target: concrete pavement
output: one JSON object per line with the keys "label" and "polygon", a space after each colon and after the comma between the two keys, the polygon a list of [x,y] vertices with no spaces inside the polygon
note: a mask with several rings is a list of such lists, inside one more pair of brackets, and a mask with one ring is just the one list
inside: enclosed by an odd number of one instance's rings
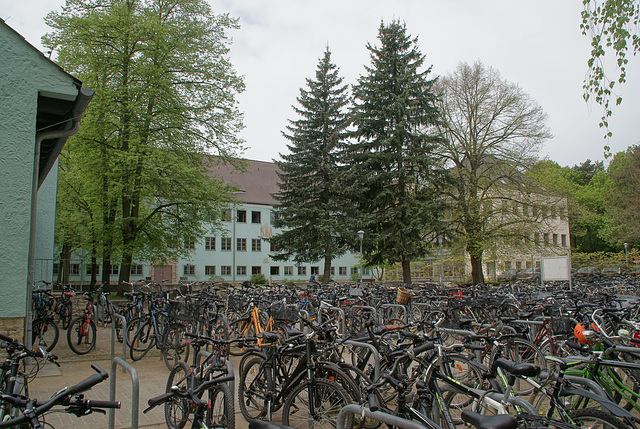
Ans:
{"label": "concrete pavement", "polygon": [[[36,377],[29,382],[29,397],[46,400],[63,387],[73,385],[94,373],[91,364],[96,363],[110,374],[110,378],[97,385],[91,390],[85,393],[85,398],[97,400],[109,400],[110,379],[116,378],[115,399],[122,403],[122,408],[115,411],[115,428],[130,428],[132,419],[132,377],[119,366],[112,372],[111,347],[111,327],[98,327],[98,340],[95,349],[85,356],[77,356],[69,349],[66,338],[66,331],[61,330],[58,343],[52,352],[59,356],[59,368],[49,362],[43,366]],[[144,415],[143,410],[147,408],[147,400],[164,392],[169,372],[159,352],[154,351],[140,361],[132,363],[128,355],[125,360],[134,367],[137,372],[139,383],[139,411],[138,426],[149,428],[166,428],[164,421],[164,409],[161,405]],[[108,419],[106,415],[96,413],[80,418],[64,412],[46,415],[46,420],[56,428],[84,428],[99,429],[108,427]],[[240,413],[237,404],[237,395],[234,391],[236,406],[236,429],[248,429],[248,424]],[[115,342],[115,355],[122,358],[122,344]],[[238,359],[232,357],[232,363],[237,369]]]}

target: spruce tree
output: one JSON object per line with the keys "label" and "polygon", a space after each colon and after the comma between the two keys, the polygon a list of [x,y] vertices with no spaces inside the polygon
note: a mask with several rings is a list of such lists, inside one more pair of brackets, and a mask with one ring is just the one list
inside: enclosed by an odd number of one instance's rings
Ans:
{"label": "spruce tree", "polygon": [[354,199],[356,210],[353,217],[361,224],[356,228],[365,230],[365,255],[369,265],[401,262],[404,282],[411,283],[410,260],[424,256],[429,243],[440,229],[439,219],[444,207],[439,195],[444,176],[440,161],[433,153],[440,140],[433,131],[440,115],[434,103],[436,99],[433,89],[435,79],[429,79],[431,67],[421,70],[426,57],[418,51],[417,38],[411,38],[407,33],[405,25],[396,20],[387,25],[382,22],[379,31],[380,47],[366,44],[372,61],[354,88],[354,105],[353,109],[356,141],[350,145],[348,174],[351,178],[350,193]]}
{"label": "spruce tree", "polygon": [[306,79],[308,89],[300,88],[299,107],[292,106],[299,119],[290,120],[284,135],[291,143],[287,146],[291,154],[280,154],[282,161],[275,161],[279,168],[280,192],[276,197],[280,203],[275,209],[274,226],[283,230],[272,237],[271,242],[275,252],[272,256],[275,260],[293,259],[296,263],[324,261],[324,280],[329,281],[331,274],[331,260],[345,252],[344,231],[344,201],[339,178],[338,168],[341,163],[341,149],[347,136],[347,129],[349,125],[348,105],[350,100],[347,89],[337,67],[331,61],[331,53],[328,47],[319,61],[314,80]]}

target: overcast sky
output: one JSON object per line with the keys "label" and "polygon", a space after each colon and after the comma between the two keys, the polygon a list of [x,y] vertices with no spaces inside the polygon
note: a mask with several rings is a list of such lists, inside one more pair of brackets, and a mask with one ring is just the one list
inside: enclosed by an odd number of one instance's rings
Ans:
{"label": "overcast sky", "polygon": [[[366,42],[379,46],[377,34],[380,23],[397,19],[405,22],[410,35],[416,36],[427,65],[433,65],[433,75],[445,75],[453,71],[459,62],[471,63],[478,59],[499,71],[504,79],[516,83],[539,103],[549,116],[548,124],[554,135],[544,146],[539,155],[570,166],[587,160],[604,160],[604,144],[609,144],[614,153],[640,142],[640,58],[631,58],[628,70],[629,81],[616,91],[624,100],[621,106],[616,107],[609,126],[615,135],[608,142],[603,139],[604,132],[598,126],[602,108],[584,103],[582,87],[589,50],[589,40],[580,33],[581,0],[446,0],[209,0],[215,13],[227,13],[240,19],[240,29],[232,32],[231,58],[239,75],[245,76],[246,92],[238,97],[246,128],[242,133],[247,145],[245,156],[250,159],[269,161],[288,151],[282,133],[289,119],[296,119],[292,107],[306,78],[314,78],[318,61],[327,45],[346,83],[354,84],[370,62]],[[49,30],[43,20],[48,12],[60,9],[65,0],[29,0],[22,2],[5,0],[0,8],[0,17],[34,46],[41,48],[40,37]]]}

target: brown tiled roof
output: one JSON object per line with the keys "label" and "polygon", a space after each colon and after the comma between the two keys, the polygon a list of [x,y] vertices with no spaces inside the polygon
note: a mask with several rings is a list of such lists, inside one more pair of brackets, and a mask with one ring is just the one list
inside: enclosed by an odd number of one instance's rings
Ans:
{"label": "brown tiled roof", "polygon": [[276,206],[277,202],[273,195],[278,193],[279,189],[277,184],[279,180],[277,173],[278,169],[275,163],[262,161],[247,160],[243,160],[245,167],[244,171],[229,163],[225,164],[217,163],[213,165],[209,169],[212,175],[221,178],[226,183],[238,189],[235,196],[241,203]]}

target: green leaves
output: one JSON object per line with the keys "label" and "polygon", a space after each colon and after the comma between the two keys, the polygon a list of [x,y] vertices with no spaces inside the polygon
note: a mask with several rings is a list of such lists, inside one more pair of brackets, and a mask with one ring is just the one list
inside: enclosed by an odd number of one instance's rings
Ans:
{"label": "green leaves", "polygon": [[[609,101],[614,94],[615,85],[626,82],[628,59],[626,55],[630,52],[634,54],[640,51],[640,37],[638,33],[638,25],[640,21],[640,2],[636,0],[583,0],[582,22],[580,26],[582,33],[586,36],[591,38],[591,56],[587,62],[588,70],[583,85],[585,101],[593,99],[603,108],[600,126],[606,130],[605,138],[611,137],[612,133],[608,128],[609,124],[606,120],[611,115],[612,109]],[[605,59],[607,52],[616,56],[617,74],[616,78],[610,78],[611,74],[605,72]],[[615,106],[622,104],[622,97],[616,96]]]}

